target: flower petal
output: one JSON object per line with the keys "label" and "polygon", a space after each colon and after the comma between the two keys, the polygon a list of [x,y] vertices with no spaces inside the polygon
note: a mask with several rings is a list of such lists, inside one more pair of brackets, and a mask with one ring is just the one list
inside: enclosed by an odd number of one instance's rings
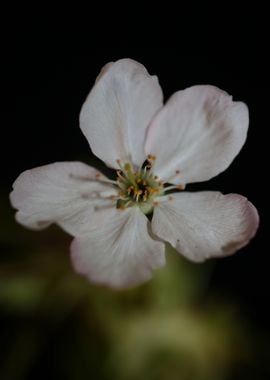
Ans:
{"label": "flower petal", "polygon": [[107,222],[102,229],[98,228],[94,228],[89,231],[87,235],[74,239],[71,246],[72,260],[75,268],[78,272],[87,276],[92,281],[96,283],[105,284],[117,288],[123,288],[133,286],[150,279],[152,270],[160,267],[165,264],[164,243],[153,239],[148,232],[149,222],[143,213],[136,206],[125,210],[115,210],[114,214],[107,218]]}
{"label": "flower petal", "polygon": [[185,192],[172,194],[173,199],[166,201],[164,196],[159,205],[155,207],[152,224],[153,232],[159,237],[170,242],[179,252],[191,260],[199,262],[211,257],[216,257],[229,255],[246,245],[255,234],[259,221],[257,210],[245,197],[237,194],[232,194],[224,195],[218,192],[204,192],[192,193]]}
{"label": "flower petal", "polygon": [[[156,155],[154,171],[162,179],[175,184],[182,184],[205,181],[219,174],[229,166],[244,144],[247,133],[249,119],[247,106],[240,102],[233,102],[231,97],[225,92],[213,86],[194,86],[175,93],[163,108],[156,116],[149,127],[146,143],[146,154]],[[179,170],[180,174],[176,174]]]}
{"label": "flower petal", "polygon": [[23,172],[14,183],[10,199],[13,207],[19,210],[16,215],[17,221],[27,227],[34,229],[42,229],[48,226],[52,223],[58,223],[61,227],[72,235],[76,235],[88,230],[89,226],[94,222],[94,207],[98,205],[103,207],[111,206],[112,202],[110,199],[106,201],[100,197],[103,195],[115,194],[115,191],[110,184],[104,184],[96,181],[97,174],[100,179],[106,179],[103,175],[95,169],[79,162],[60,162],[47,165]]}
{"label": "flower petal", "polygon": [[95,84],[87,98],[82,108],[80,116],[80,126],[88,141],[94,154],[104,161],[107,165],[114,168],[119,168],[115,160],[120,159],[125,162],[130,161],[139,166],[145,159],[144,150],[144,144],[146,129],[156,112],[162,105],[163,95],[156,76],[150,76],[143,65],[130,59],[121,59],[119,61],[105,65],[97,79]]}

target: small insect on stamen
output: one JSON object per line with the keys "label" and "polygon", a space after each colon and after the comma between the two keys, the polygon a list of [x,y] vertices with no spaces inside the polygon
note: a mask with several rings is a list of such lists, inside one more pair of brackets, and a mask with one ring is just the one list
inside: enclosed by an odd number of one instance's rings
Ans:
{"label": "small insect on stamen", "polygon": [[147,170],[151,169],[152,165],[150,161],[148,159],[144,161],[142,165],[142,169],[147,169]]}

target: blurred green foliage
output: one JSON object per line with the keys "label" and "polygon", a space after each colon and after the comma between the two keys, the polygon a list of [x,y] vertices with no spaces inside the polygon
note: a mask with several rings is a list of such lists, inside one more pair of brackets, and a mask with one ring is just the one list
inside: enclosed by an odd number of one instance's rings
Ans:
{"label": "blurred green foliage", "polygon": [[1,250],[0,273],[0,293],[1,323],[0,348],[0,380],[52,379],[78,380],[82,379],[157,380],[203,380],[256,379],[247,375],[238,377],[239,373],[254,366],[254,347],[264,347],[264,340],[253,332],[243,313],[217,293],[209,290],[209,281],[214,262],[201,265],[191,264],[167,246],[167,266],[155,273],[151,281],[134,289],[119,292],[90,284],[87,280],[73,272],[69,258],[69,244],[72,239],[55,226],[41,232],[28,231],[15,223],[14,213],[3,194],[1,198],[1,215],[0,238]]}

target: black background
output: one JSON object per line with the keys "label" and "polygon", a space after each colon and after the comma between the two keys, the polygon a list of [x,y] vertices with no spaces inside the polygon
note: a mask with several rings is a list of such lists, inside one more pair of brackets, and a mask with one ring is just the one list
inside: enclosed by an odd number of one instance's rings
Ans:
{"label": "black background", "polygon": [[13,53],[10,65],[4,75],[10,95],[5,95],[8,105],[6,109],[8,118],[6,124],[2,126],[2,139],[1,188],[6,194],[10,191],[12,183],[19,174],[26,169],[57,161],[82,160],[89,154],[89,161],[92,157],[87,143],[79,128],[78,117],[81,106],[92,85],[100,69],[105,63],[126,57],[130,57],[144,64],[150,73],[158,75],[166,99],[175,91],[196,84],[211,84],[219,87],[233,95],[234,99],[243,101],[248,105],[250,113],[250,128],[246,144],[229,169],[206,184],[192,185],[191,189],[219,190],[225,193],[235,192],[245,195],[258,209],[261,219],[261,223],[256,237],[250,244],[235,255],[218,261],[209,286],[216,291],[222,292],[239,304],[253,323],[260,328],[269,326],[269,261],[267,207],[269,170],[268,163],[268,143],[267,132],[269,125],[268,71],[264,53],[253,50],[244,53],[219,54],[199,52],[184,53],[180,47],[162,48],[134,48],[90,47],[85,51],[71,48],[61,52],[56,49],[29,46],[20,43]]}

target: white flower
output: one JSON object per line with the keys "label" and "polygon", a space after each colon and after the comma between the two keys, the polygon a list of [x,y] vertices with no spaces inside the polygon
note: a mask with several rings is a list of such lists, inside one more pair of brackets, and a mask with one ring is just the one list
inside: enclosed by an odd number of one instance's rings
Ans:
{"label": "white flower", "polygon": [[[114,63],[109,63],[103,68],[83,106],[80,117],[80,126],[88,141],[94,154],[117,171],[116,180],[110,180],[94,168],[79,162],[67,162],[55,163],[23,172],[16,180],[11,195],[11,203],[18,211],[15,217],[19,223],[34,229],[41,229],[55,222],[74,237],[71,247],[72,260],[76,270],[85,275],[93,282],[105,284],[118,288],[131,286],[150,279],[153,269],[161,267],[165,264],[165,241],[169,243],[190,260],[199,262],[211,257],[219,257],[231,254],[247,244],[256,232],[259,217],[255,208],[244,196],[234,194],[224,195],[219,192],[181,192],[187,183],[205,181],[219,174],[229,166],[245,142],[248,126],[248,110],[245,104],[233,101],[226,92],[209,85],[195,86],[176,92],[163,107],[162,91],[155,76],[150,76],[144,66],[130,59],[122,59]],[[153,212],[151,223],[146,215]]]}

